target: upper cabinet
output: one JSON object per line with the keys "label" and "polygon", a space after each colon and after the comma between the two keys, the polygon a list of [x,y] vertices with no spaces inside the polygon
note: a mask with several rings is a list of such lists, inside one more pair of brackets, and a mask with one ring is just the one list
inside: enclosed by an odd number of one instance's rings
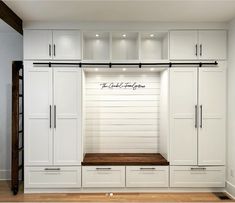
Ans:
{"label": "upper cabinet", "polygon": [[80,32],[77,30],[24,30],[24,59],[29,60],[52,60],[50,59],[59,60],[81,60],[81,47]]}
{"label": "upper cabinet", "polygon": [[80,32],[76,30],[54,30],[53,33],[53,59],[72,60],[77,60],[81,59],[81,45]]}
{"label": "upper cabinet", "polygon": [[198,40],[198,36],[196,31],[171,31],[170,34],[170,59],[179,59],[190,60],[194,60],[198,58],[197,48]]}
{"label": "upper cabinet", "polygon": [[116,31],[111,32],[107,31],[84,31],[81,38],[80,30],[24,30],[24,60],[77,60],[100,61],[138,61],[147,62],[163,60],[226,60],[227,56],[227,34],[226,30],[172,30],[168,35],[168,31],[157,31],[153,32],[149,31],[136,32]]}
{"label": "upper cabinet", "polygon": [[52,31],[50,30],[24,30],[24,59],[37,59],[41,60],[46,59],[52,59],[52,43],[53,45],[52,38]]}
{"label": "upper cabinet", "polygon": [[227,51],[227,32],[223,30],[217,31],[219,30],[215,31],[199,31],[199,55],[200,59],[222,59],[220,60],[226,59]]}
{"label": "upper cabinet", "polygon": [[176,31],[170,31],[170,60],[196,60],[198,59],[203,60],[226,60],[227,34],[226,30],[198,30],[200,31],[194,30],[178,30]]}

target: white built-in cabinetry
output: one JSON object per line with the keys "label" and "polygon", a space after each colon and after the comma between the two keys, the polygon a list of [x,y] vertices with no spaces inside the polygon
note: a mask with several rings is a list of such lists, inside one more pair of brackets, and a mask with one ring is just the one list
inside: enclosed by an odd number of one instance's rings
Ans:
{"label": "white built-in cabinetry", "polygon": [[225,124],[226,102],[226,63],[221,62],[218,67],[198,68],[172,68],[170,71],[170,144],[171,186],[174,187],[200,186],[211,187],[224,186],[224,180],[225,174],[224,170],[225,160],[225,141],[226,133]]}
{"label": "white built-in cabinetry", "polygon": [[225,64],[221,62],[218,67],[198,68],[172,68],[170,71],[170,150],[170,161],[171,165],[225,165],[225,118],[226,108],[225,104],[226,98],[226,71]]}
{"label": "white built-in cabinetry", "polygon": [[[159,32],[85,31],[81,35],[79,30],[24,30],[24,58],[25,130],[25,189],[30,189],[97,188],[119,188],[170,187],[187,187],[224,187],[225,169],[225,137],[226,89],[226,63],[220,60],[226,60],[226,30],[173,30],[169,32]],[[149,152],[151,146],[159,146],[159,150],[170,162],[170,166],[81,166],[82,152],[103,152],[102,141],[110,147],[110,133],[112,129],[117,137],[115,144],[122,147],[114,150],[111,145],[108,152],[121,152],[122,149],[135,151]],[[69,62],[80,60],[93,62],[97,61],[144,62],[170,60],[195,61],[215,60],[220,62],[217,67],[196,67],[190,66],[165,68],[162,72],[155,75],[149,75],[156,71],[156,67],[134,68],[129,72],[125,69],[104,69],[105,75],[95,67],[82,76],[82,69],[77,67],[62,65],[37,65],[32,62],[45,62],[58,61]],[[147,87],[139,90],[137,95],[133,92],[122,92],[118,90],[118,95],[109,89],[100,91],[100,82],[139,82]],[[104,129],[104,136],[102,140],[99,131]],[[84,140],[82,145],[82,127],[84,135],[90,133],[90,136],[83,135]],[[152,122],[151,118],[157,118],[159,122]],[[141,129],[141,125],[147,125],[145,130]],[[153,152],[158,152],[158,148],[152,148]],[[124,142],[131,149],[120,144]],[[151,132],[146,131],[147,127],[151,127]],[[120,136],[119,131],[128,136]],[[134,142],[129,141],[134,138],[136,142],[136,148]],[[82,100],[85,109],[81,110]],[[139,104],[144,102],[146,106],[142,107]],[[130,121],[129,115],[136,121]],[[98,120],[94,122],[94,114]],[[140,121],[135,117],[140,118],[145,120]],[[125,127],[119,127],[124,122]],[[132,74],[139,71],[137,76]],[[124,119],[129,119],[127,124]],[[137,131],[131,134],[131,130]],[[132,103],[136,105],[127,106]]]}
{"label": "white built-in cabinetry", "polygon": [[185,188],[192,187],[200,187],[198,188],[206,187],[210,188],[215,187],[225,187],[225,167],[221,166],[206,166],[200,167],[196,166],[171,166],[170,169],[170,187],[181,187]]}
{"label": "white built-in cabinetry", "polygon": [[58,166],[52,167],[40,167],[36,166],[38,167],[25,167],[25,176],[24,185],[25,189],[58,189],[64,188],[62,189],[73,188],[80,188],[81,186],[81,167],[79,166],[71,166],[56,167]]}
{"label": "white built-in cabinetry", "polygon": [[[24,70],[25,84],[25,165],[27,168],[26,179],[31,181],[27,185],[34,184],[32,181],[36,179],[29,179],[35,177],[40,177],[48,173],[49,178],[52,172],[61,174],[65,173],[64,177],[76,175],[80,167],[75,167],[74,172],[67,173],[72,169],[67,170],[66,166],[79,166],[81,163],[81,70],[77,68],[65,67],[42,67],[34,65],[32,62],[25,62]],[[32,167],[38,166],[36,173]],[[61,179],[61,185],[63,182]],[[40,171],[43,167],[44,169]]]}
{"label": "white built-in cabinetry", "polygon": [[198,60],[196,59],[205,60],[226,60],[227,54],[227,32],[224,30],[174,30],[170,32],[170,43],[169,41],[170,46],[169,51],[170,49],[170,59],[173,60]]}
{"label": "white built-in cabinetry", "polygon": [[169,185],[169,172],[168,174],[169,167],[167,166],[127,166],[126,169],[126,187],[131,187],[135,188],[142,187],[168,187]]}
{"label": "white built-in cabinetry", "polygon": [[197,83],[197,78],[198,68],[192,68],[188,67],[186,68],[174,68],[170,69],[170,165],[197,165],[197,128],[195,119],[197,115],[196,109],[197,103],[197,90],[198,92]]}
{"label": "white built-in cabinetry", "polygon": [[81,60],[81,45],[80,32],[77,30],[24,30],[24,60],[48,60],[52,59],[57,60]]}
{"label": "white built-in cabinetry", "polygon": [[100,188],[105,187],[103,188],[112,187],[117,188],[121,187],[125,187],[125,166],[83,166],[82,169],[82,186],[85,188],[92,188],[96,187]]}

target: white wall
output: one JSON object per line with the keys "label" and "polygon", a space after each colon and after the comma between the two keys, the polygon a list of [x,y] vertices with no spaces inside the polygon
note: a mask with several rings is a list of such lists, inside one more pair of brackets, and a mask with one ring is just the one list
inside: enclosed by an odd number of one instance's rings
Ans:
{"label": "white wall", "polygon": [[227,113],[228,111],[227,122],[227,167],[227,182],[228,180],[227,187],[228,191],[233,194],[234,197],[235,195],[235,18],[230,24],[229,28],[228,39],[228,51],[229,55],[228,66],[228,106]]}
{"label": "white wall", "polygon": [[23,60],[23,40],[21,35],[13,31],[11,32],[0,32],[0,88],[1,92],[0,99],[0,179],[10,179],[10,173],[11,151],[11,89],[12,71],[11,66],[13,60]]}

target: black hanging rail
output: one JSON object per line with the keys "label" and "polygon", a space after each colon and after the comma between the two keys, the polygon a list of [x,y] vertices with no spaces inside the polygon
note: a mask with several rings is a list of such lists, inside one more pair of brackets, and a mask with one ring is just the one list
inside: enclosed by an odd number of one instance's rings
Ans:
{"label": "black hanging rail", "polygon": [[217,66],[218,64],[218,62],[216,61],[214,62],[177,62],[159,63],[111,63],[113,62],[105,63],[87,63],[85,62],[73,63],[49,62],[36,62],[32,64],[37,65],[47,65],[50,67],[54,65],[58,65],[61,66],[66,65],[82,67],[83,66],[107,66],[111,68],[113,66],[137,66],[140,68],[143,66],[166,66],[170,67],[175,66],[196,66],[200,67],[207,66]]}

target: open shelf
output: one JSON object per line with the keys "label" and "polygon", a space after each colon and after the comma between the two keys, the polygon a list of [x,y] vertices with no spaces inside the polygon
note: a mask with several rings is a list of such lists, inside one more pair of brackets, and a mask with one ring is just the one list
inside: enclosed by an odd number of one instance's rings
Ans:
{"label": "open shelf", "polygon": [[139,56],[138,51],[139,53],[138,47],[139,49],[138,42],[138,32],[113,32],[112,35],[112,60],[138,60],[139,58]]}
{"label": "open shelf", "polygon": [[91,31],[93,32],[84,32],[83,35],[83,59],[86,60],[97,60],[95,61],[104,60],[110,60],[110,36],[109,32],[97,32]]}
{"label": "open shelf", "polygon": [[83,159],[82,165],[169,165],[169,162],[159,153],[87,153],[89,154],[85,154],[84,161]]}
{"label": "open shelf", "polygon": [[148,61],[161,60],[168,59],[168,32],[145,32],[140,34],[140,60],[143,61]]}

